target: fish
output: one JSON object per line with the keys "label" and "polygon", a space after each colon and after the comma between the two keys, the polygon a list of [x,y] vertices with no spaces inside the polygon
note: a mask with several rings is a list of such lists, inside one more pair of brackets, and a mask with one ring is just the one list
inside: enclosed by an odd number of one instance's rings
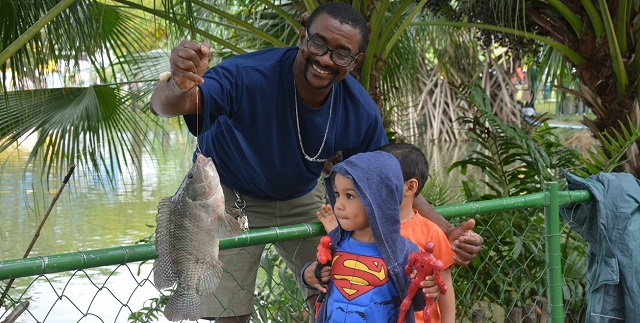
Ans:
{"label": "fish", "polygon": [[227,213],[224,196],[217,171],[211,159],[198,152],[195,162],[185,177],[175,195],[163,198],[158,205],[157,224],[155,232],[155,248],[158,256],[153,265],[154,285],[160,291],[167,288],[175,287],[164,309],[164,316],[170,321],[195,320],[204,317],[203,296],[213,295],[219,283],[222,271],[222,264],[218,257],[220,239],[234,236],[242,232],[238,220]]}

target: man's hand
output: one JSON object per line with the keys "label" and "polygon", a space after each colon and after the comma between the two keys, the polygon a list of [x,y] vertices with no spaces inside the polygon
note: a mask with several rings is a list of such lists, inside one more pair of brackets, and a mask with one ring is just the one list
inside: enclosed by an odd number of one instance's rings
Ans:
{"label": "man's hand", "polygon": [[202,84],[204,81],[202,77],[207,70],[210,54],[210,45],[207,43],[200,43],[192,41],[184,40],[176,47],[172,49],[170,59],[171,72],[173,80],[177,87],[184,91],[190,90],[197,84]]}
{"label": "man's hand", "polygon": [[462,266],[466,266],[481,252],[484,239],[476,233],[472,231],[475,225],[475,220],[471,219],[454,228],[453,228],[446,233],[451,244],[451,248],[455,253],[454,259],[457,264]]}
{"label": "man's hand", "polygon": [[210,52],[210,45],[206,43],[200,43],[185,40],[171,50],[170,63],[171,71],[169,76],[161,74],[161,79],[157,84],[152,94],[151,99],[150,109],[153,114],[168,117],[173,117],[179,115],[183,115],[200,114],[197,89],[194,90],[196,84],[202,84],[204,81],[202,77],[207,71]]}
{"label": "man's hand", "polygon": [[318,263],[319,262],[315,261],[305,268],[303,276],[305,283],[319,290],[320,292],[325,293],[328,291],[325,287],[326,283],[328,283],[330,279],[330,275],[331,267],[329,266],[324,266],[321,270],[322,285],[316,278],[314,272],[317,265],[318,267]]}

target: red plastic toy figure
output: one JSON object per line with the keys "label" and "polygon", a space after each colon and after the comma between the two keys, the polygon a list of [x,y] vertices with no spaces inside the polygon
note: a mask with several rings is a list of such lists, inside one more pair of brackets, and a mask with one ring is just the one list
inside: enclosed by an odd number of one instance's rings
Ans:
{"label": "red plastic toy figure", "polygon": [[321,237],[320,242],[317,248],[317,259],[319,263],[323,265],[327,265],[330,260],[332,259],[332,254],[330,246],[331,246],[331,238],[328,236],[325,236]]}
{"label": "red plastic toy figure", "polygon": [[[321,269],[326,266],[330,265],[330,261],[332,260],[331,239],[329,236],[324,236],[320,238],[320,242],[317,248],[317,252],[316,256],[318,263],[315,269],[314,273],[317,280],[322,284],[321,275]],[[316,304],[316,316],[322,302],[326,294],[322,292],[317,299]]]}
{"label": "red plastic toy figure", "polygon": [[[440,290],[441,295],[446,295],[447,288],[441,275],[441,271],[445,268],[443,262],[434,257],[432,254],[435,244],[429,240],[425,245],[425,252],[414,252],[409,255],[408,263],[405,267],[405,273],[410,276],[415,266],[416,273],[415,277],[411,281],[406,296],[402,302],[400,309],[401,309],[397,322],[400,323],[404,322],[406,314],[412,303],[412,300],[416,292],[421,289],[420,283],[425,280],[425,276],[434,275],[436,284]],[[434,299],[425,296],[426,304],[423,311],[424,322],[428,323],[431,322],[431,310],[434,303]]]}

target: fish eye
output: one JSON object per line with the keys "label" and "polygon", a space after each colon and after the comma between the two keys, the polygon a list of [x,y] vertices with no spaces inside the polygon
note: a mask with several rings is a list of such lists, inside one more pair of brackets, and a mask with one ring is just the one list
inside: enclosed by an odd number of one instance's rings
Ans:
{"label": "fish eye", "polygon": [[191,173],[188,173],[188,177],[187,175],[188,179],[192,179],[193,177],[193,173],[189,172]]}

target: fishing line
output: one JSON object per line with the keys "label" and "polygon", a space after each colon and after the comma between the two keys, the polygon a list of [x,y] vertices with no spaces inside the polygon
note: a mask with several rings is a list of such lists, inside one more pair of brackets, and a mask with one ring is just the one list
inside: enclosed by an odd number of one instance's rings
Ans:
{"label": "fishing line", "polygon": [[199,118],[200,114],[199,107],[199,87],[196,83],[196,131],[196,149],[197,153],[202,153],[202,152],[199,146],[199,137],[200,133],[199,126]]}
{"label": "fishing line", "polygon": [[[201,43],[197,39],[198,34],[196,31],[196,27],[194,17],[193,5],[191,1],[187,1],[187,12],[189,19],[189,30],[192,40],[197,42],[200,46],[201,53],[203,47]],[[196,91],[196,152],[201,154],[201,150],[199,146],[199,134],[200,136],[199,117],[200,112],[199,107],[199,85],[195,83]],[[197,65],[194,73],[197,75],[198,71]]]}

